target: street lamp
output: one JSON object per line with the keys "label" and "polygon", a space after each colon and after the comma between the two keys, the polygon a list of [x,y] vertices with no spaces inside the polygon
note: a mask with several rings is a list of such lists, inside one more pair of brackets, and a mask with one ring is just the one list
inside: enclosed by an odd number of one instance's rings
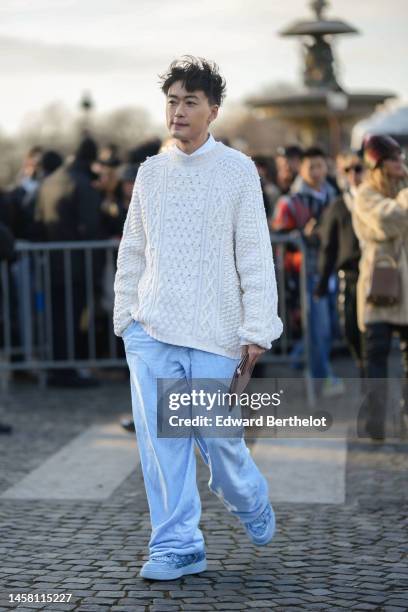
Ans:
{"label": "street lamp", "polygon": [[79,105],[81,112],[81,123],[82,131],[85,135],[85,133],[89,132],[90,122],[90,116],[92,111],[94,107],[94,103],[92,99],[91,95],[89,91],[83,92]]}
{"label": "street lamp", "polygon": [[341,149],[341,124],[339,119],[339,115],[347,110],[349,102],[347,94],[343,91],[328,91],[326,95],[326,102],[328,110],[329,141],[330,153],[334,159]]}

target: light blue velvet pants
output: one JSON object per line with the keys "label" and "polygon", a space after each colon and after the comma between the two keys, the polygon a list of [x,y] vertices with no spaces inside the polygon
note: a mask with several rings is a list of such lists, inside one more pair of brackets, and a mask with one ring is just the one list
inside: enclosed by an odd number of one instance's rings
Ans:
{"label": "light blue velvet pants", "polygon": [[209,489],[217,495],[229,512],[244,523],[258,517],[268,503],[268,483],[253,460],[243,437],[207,437],[200,434],[187,437],[164,438],[157,436],[157,378],[182,379],[186,382],[196,379],[230,379],[239,360],[192,348],[165,343],[152,338],[136,320],[124,330],[123,339],[130,373],[132,408],[140,457],[150,514],[152,529],[149,545],[149,554],[173,552],[180,554],[194,553],[205,549],[205,542],[199,526],[201,511],[201,503],[196,480],[195,444],[197,444],[202,456],[210,471]]}

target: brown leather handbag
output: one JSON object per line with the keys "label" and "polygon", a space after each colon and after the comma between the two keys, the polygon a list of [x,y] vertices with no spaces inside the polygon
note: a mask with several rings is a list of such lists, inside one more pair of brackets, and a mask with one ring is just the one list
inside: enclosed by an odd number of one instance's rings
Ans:
{"label": "brown leather handbag", "polygon": [[372,270],[369,288],[366,299],[367,303],[381,307],[388,307],[393,306],[399,303],[401,299],[401,282],[399,269],[397,260],[390,255],[386,254],[382,254],[375,258]]}

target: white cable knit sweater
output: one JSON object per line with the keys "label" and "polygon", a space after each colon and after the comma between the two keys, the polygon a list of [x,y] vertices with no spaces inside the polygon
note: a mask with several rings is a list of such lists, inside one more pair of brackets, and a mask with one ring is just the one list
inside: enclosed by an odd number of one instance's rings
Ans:
{"label": "white cable knit sweater", "polygon": [[272,251],[258,172],[251,158],[217,141],[214,146],[197,155],[179,155],[174,148],[149,158],[139,167],[119,249],[114,287],[115,295],[113,319],[115,334],[120,337],[134,318],[148,334],[163,342],[199,349],[234,358],[241,357],[241,345],[253,343],[269,349],[273,340],[282,334],[282,323],[277,314],[277,292]]}

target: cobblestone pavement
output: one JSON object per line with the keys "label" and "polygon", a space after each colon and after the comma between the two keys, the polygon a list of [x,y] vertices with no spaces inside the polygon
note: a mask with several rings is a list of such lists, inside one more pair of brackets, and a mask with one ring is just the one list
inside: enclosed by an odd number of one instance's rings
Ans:
{"label": "cobblestone pavement", "polygon": [[[150,524],[140,465],[123,481],[109,498],[103,501],[10,500],[0,498],[0,610],[28,610],[136,611],[277,610],[368,610],[389,612],[408,611],[408,473],[407,444],[395,442],[379,446],[363,440],[349,441],[346,465],[346,498],[344,504],[298,503],[274,503],[277,521],[277,532],[271,544],[257,549],[247,539],[243,529],[207,488],[208,472],[202,461],[198,460],[198,477],[203,509],[201,526],[207,543],[208,572],[168,582],[145,581],[137,575],[146,555]],[[95,390],[39,390],[32,384],[14,386],[0,398],[0,420],[6,420],[14,426],[14,435],[0,438],[0,494],[16,483],[90,426],[114,421],[128,413],[130,394],[127,381],[110,381]],[[70,603],[9,603],[9,593],[72,593]]]}

